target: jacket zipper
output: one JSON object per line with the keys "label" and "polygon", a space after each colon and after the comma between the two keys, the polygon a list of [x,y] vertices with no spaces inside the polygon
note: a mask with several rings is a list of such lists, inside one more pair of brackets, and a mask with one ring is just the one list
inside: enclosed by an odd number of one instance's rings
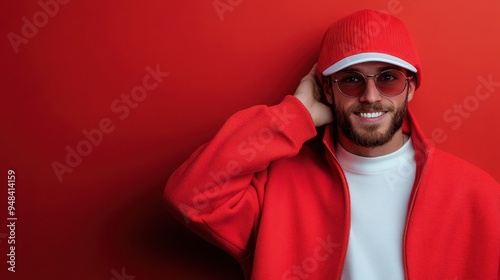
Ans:
{"label": "jacket zipper", "polygon": [[337,278],[339,280],[341,279],[341,277],[347,251],[347,245],[349,241],[350,223],[350,204],[347,185],[347,180],[343,171],[341,170],[340,165],[335,155],[326,142],[327,141],[323,141],[323,143],[326,147],[337,164],[337,169],[339,169],[342,179],[342,181],[344,189],[346,201],[346,216],[345,214],[346,222],[346,230],[345,235],[347,240],[346,241],[348,242],[344,242],[342,250],[342,254],[341,254],[339,274]]}
{"label": "jacket zipper", "polygon": [[422,170],[420,174],[417,175],[419,175],[417,185],[415,186],[415,190],[411,199],[410,207],[409,207],[406,220],[403,239],[403,256],[404,270],[405,280],[409,280],[408,268],[407,249],[407,234],[410,218],[412,214],[414,205],[422,178],[425,171],[426,163],[427,160],[429,155],[429,151],[426,151],[426,156],[424,164],[422,166]]}

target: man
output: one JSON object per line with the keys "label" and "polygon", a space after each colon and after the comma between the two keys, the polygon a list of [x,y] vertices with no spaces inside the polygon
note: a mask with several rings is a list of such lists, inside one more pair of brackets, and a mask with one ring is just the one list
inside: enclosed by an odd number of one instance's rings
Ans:
{"label": "man", "polygon": [[[258,106],[238,112],[227,121],[213,140],[198,149],[170,178],[165,191],[165,197],[171,211],[194,231],[232,255],[239,261],[248,279],[498,279],[500,263],[500,188],[498,182],[476,167],[430,146],[407,107],[422,82],[421,68],[415,47],[407,29],[398,18],[370,10],[363,10],[338,20],[325,32],[317,64],[302,80],[293,96],[288,96],[276,107]],[[316,83],[315,74],[319,79],[323,89]],[[319,102],[324,96],[326,103]]]}

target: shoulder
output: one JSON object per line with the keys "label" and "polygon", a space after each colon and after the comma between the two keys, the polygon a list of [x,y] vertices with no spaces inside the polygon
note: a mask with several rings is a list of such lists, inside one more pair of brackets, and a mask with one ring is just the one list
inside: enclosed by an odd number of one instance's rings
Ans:
{"label": "shoulder", "polygon": [[317,133],[320,134],[306,142],[305,142],[296,155],[292,157],[285,158],[272,162],[271,166],[277,169],[285,169],[289,171],[294,170],[298,171],[299,170],[322,169],[328,169],[328,162],[325,155],[325,148],[321,140],[321,133]]}
{"label": "shoulder", "polygon": [[490,193],[495,193],[496,195],[500,195],[500,184],[488,173],[476,166],[454,155],[438,149],[434,149],[432,153],[430,154],[428,163],[424,172],[428,173],[428,176],[438,180],[441,184],[456,188],[462,187],[474,190],[481,190]]}

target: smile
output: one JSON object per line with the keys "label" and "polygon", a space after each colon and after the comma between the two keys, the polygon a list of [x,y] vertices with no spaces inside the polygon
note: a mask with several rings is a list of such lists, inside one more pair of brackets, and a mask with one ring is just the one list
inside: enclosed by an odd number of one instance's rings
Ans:
{"label": "smile", "polygon": [[380,117],[381,116],[387,112],[380,112],[364,112],[354,113],[357,115],[363,118],[371,119]]}

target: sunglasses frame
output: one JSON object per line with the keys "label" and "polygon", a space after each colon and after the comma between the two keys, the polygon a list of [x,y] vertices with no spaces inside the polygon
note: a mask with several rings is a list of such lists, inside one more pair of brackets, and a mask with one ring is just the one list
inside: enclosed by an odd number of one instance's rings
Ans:
{"label": "sunglasses frame", "polygon": [[[373,77],[375,80],[375,85],[379,93],[387,97],[394,97],[399,95],[404,92],[405,89],[409,87],[409,82],[413,77],[414,75],[408,76],[403,72],[397,69],[390,68],[382,71],[375,75],[366,75],[360,72],[355,70],[350,70],[341,73],[354,73],[358,74],[363,77],[365,82],[365,86],[363,90],[358,95],[354,96],[345,94],[340,88],[338,79],[332,79],[332,76],[328,79],[330,87],[333,93],[333,83],[337,83],[337,88],[342,95],[351,98],[357,98],[361,96],[366,92],[366,88],[368,83],[368,78]],[[382,91],[379,87],[377,78],[383,74],[390,71],[396,71],[402,74],[405,79],[405,85],[399,93],[395,94],[387,94]]]}

